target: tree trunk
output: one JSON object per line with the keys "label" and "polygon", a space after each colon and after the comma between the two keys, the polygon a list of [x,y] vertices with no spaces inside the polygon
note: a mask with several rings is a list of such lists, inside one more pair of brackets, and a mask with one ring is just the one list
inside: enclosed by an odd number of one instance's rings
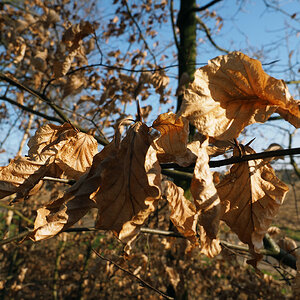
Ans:
{"label": "tree trunk", "polygon": [[[188,75],[189,79],[192,80],[194,75],[195,70],[196,58],[196,15],[194,9],[196,6],[196,0],[181,0],[180,9],[177,21],[177,25],[179,29],[180,35],[179,47],[178,52],[178,60],[179,64],[178,75],[178,85],[184,73]],[[179,110],[182,102],[182,95],[179,95],[177,102],[177,111]]]}

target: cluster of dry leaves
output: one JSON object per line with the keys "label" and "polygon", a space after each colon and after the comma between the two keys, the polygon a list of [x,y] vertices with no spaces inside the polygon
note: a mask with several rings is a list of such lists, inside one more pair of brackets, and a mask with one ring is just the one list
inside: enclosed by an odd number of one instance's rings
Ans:
{"label": "cluster of dry leaves", "polygon": [[[77,222],[92,208],[98,208],[98,215],[95,224],[96,228],[114,231],[119,239],[126,244],[125,250],[129,252],[133,242],[146,219],[155,209],[159,201],[167,201],[171,211],[170,219],[181,234],[188,238],[194,247],[199,247],[200,251],[210,257],[217,255],[221,249],[218,238],[218,231],[220,220],[225,221],[232,231],[236,233],[241,241],[248,244],[253,257],[251,262],[254,266],[262,256],[259,251],[263,246],[262,240],[285,197],[288,187],[278,179],[269,163],[261,159],[234,164],[222,180],[216,183],[209,167],[209,155],[215,155],[213,144],[217,145],[224,144],[238,136],[246,126],[255,122],[265,122],[272,113],[276,112],[296,127],[300,127],[299,101],[292,98],[284,82],[271,77],[264,72],[260,63],[239,52],[235,52],[210,60],[208,65],[196,71],[194,80],[184,92],[183,104],[178,114],[166,113],[159,115],[150,128],[139,119],[131,125],[122,139],[121,130],[125,121],[121,121],[116,129],[113,140],[98,153],[96,139],[91,135],[80,132],[69,123],[59,126],[50,124],[42,126],[30,140],[28,157],[18,158],[11,161],[9,165],[0,169],[0,198],[16,193],[16,200],[25,199],[39,188],[45,176],[60,178],[75,179],[76,183],[60,197],[37,211],[34,230],[27,236],[35,241],[49,238],[65,230]],[[160,163],[175,163],[183,167],[195,164],[193,176],[190,187],[193,202],[185,198],[183,189],[161,174]],[[202,137],[189,143],[189,120],[197,128]],[[255,153],[249,146],[240,145],[234,148],[233,155],[242,155]]]}
{"label": "cluster of dry leaves", "polygon": [[[117,121],[123,118],[126,105],[134,100],[138,93],[141,100],[146,100],[154,91],[160,95],[160,104],[166,103],[171,92],[167,88],[169,80],[164,70],[151,74],[127,71],[143,68],[149,70],[158,68],[156,60],[162,59],[162,55],[152,56],[145,49],[143,40],[147,38],[153,42],[153,48],[158,49],[157,25],[164,23],[169,19],[167,1],[163,1],[158,5],[151,1],[146,1],[139,5],[125,5],[125,1],[114,1],[110,9],[115,10],[113,18],[108,19],[107,13],[99,12],[99,6],[97,1],[75,1],[63,0],[58,5],[55,1],[25,0],[21,3],[26,9],[10,1],[0,5],[0,38],[3,42],[3,46],[0,50],[0,60],[5,62],[2,72],[23,84],[32,88],[42,94],[44,98],[52,99],[55,104],[65,110],[66,118],[71,118],[73,124],[80,124],[81,128],[93,126],[100,130],[109,127],[113,128]],[[11,89],[9,97],[11,103],[34,107],[36,111],[47,111],[48,103],[34,98],[23,90]],[[133,21],[133,16],[139,20],[143,35],[138,38]],[[119,43],[120,39],[130,47],[124,46],[125,51],[115,50],[112,46],[115,42]],[[10,111],[5,101],[0,111],[8,119]],[[145,113],[145,118],[153,106],[149,104]],[[100,70],[95,69],[97,65],[108,67]],[[25,118],[23,126],[29,121]],[[51,117],[51,111],[46,113]]]}

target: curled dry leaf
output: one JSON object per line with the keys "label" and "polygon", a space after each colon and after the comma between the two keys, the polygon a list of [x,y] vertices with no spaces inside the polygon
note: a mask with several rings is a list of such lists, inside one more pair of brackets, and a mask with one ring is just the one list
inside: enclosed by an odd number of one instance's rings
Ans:
{"label": "curled dry leaf", "polygon": [[286,85],[282,80],[278,80],[270,76],[263,71],[261,63],[258,60],[252,59],[240,52],[233,52],[227,55],[220,56],[208,62],[208,65],[197,70],[195,74],[195,79],[185,91],[182,105],[178,114],[187,117],[196,128],[203,134],[221,140],[230,140],[237,137],[244,128],[248,125],[258,122],[262,123],[266,121],[272,113],[277,112],[284,118],[296,127],[300,127],[300,120],[299,101],[294,100],[290,94]]}
{"label": "curled dry leaf", "polygon": [[[120,134],[115,135],[118,136],[98,154],[94,158],[91,168],[61,199],[56,200],[53,204],[40,211],[41,218],[37,218],[34,232],[30,237],[35,240],[41,239],[45,237],[49,237],[72,225],[77,221],[86,213],[89,208],[94,207],[98,207],[98,215],[96,223],[96,228],[115,231],[123,242],[128,243],[132,242],[138,232],[138,229],[153,210],[156,202],[160,197],[160,167],[157,160],[156,153],[150,145],[152,141],[149,137],[149,128],[141,122],[137,122],[128,131],[124,139],[120,142]],[[84,206],[80,211],[80,205]]]}
{"label": "curled dry leaf", "polygon": [[208,138],[201,145],[198,141],[198,151],[197,156],[198,156],[194,170],[194,173],[190,189],[193,196],[197,212],[199,216],[198,221],[200,228],[201,252],[210,257],[217,255],[221,251],[221,247],[217,238],[218,228],[219,230],[220,212],[220,201],[214,183],[213,175],[209,167],[209,157],[206,150],[208,143]]}
{"label": "curled dry leaf", "polygon": [[67,46],[69,51],[71,52],[78,48],[80,44],[80,43],[85,37],[94,32],[94,28],[92,24],[88,22],[80,22],[82,23],[72,25],[72,26],[67,29],[63,35],[62,40],[63,43]]}
{"label": "curled dry leaf", "polygon": [[177,186],[172,182],[165,179],[162,183],[162,194],[167,200],[171,209],[170,219],[180,233],[190,240],[193,244],[197,244],[196,230],[197,220],[198,216],[197,216],[195,208],[191,202],[185,198],[183,189]]}
{"label": "curled dry leaf", "polygon": [[73,61],[76,56],[80,57],[87,64],[87,59],[85,55],[85,51],[82,45],[82,41],[85,37],[94,32],[94,26],[88,22],[81,22],[80,24],[76,24],[67,29],[63,35],[62,39],[62,43],[67,47],[67,53],[64,53],[60,58],[55,60],[53,64],[53,68],[54,78],[58,78],[67,74],[71,66]]}
{"label": "curled dry leaf", "polygon": [[38,51],[35,56],[31,59],[32,65],[39,71],[44,72],[46,70],[47,66],[47,62],[46,60],[48,55],[48,51],[46,47],[44,50],[45,51]]}
{"label": "curled dry leaf", "polygon": [[[266,151],[272,151],[283,150],[283,147],[280,145],[276,143],[273,143],[269,145],[267,149],[263,150]],[[273,157],[265,159],[265,161],[266,161],[270,162],[269,161],[281,159],[284,160],[284,156],[275,156],[277,157]]]}
{"label": "curled dry leaf", "polygon": [[34,194],[34,192],[38,190],[42,183],[40,180],[47,173],[49,164],[51,164],[52,160],[41,160],[35,161],[28,158],[21,157],[11,160],[8,166],[0,167],[0,199],[12,194],[17,193],[16,200],[24,198],[29,195]]}
{"label": "curled dry leaf", "polygon": [[154,140],[153,145],[154,149],[157,151],[157,155],[160,163],[165,163],[174,162],[182,166],[187,166],[196,161],[196,155],[193,154],[193,150],[190,150],[188,146],[189,125],[187,119],[182,117],[177,117],[174,113],[170,112],[159,115],[157,119],[153,123],[152,127],[160,132],[160,137]]}
{"label": "curled dry leaf", "polygon": [[63,94],[63,98],[64,98],[70,95],[79,93],[84,87],[86,84],[86,79],[83,75],[77,74],[72,75],[68,76],[67,82],[64,86]]}
{"label": "curled dry leaf", "polygon": [[98,144],[94,137],[88,134],[81,132],[79,132],[73,128],[71,124],[67,123],[59,126],[51,124],[47,124],[39,128],[34,136],[29,140],[28,145],[30,147],[29,152],[29,157],[34,157],[51,156],[55,157],[55,163],[64,173],[67,178],[73,179],[77,179],[86,172],[92,163],[94,155],[98,152]]}
{"label": "curled dry leaf", "polygon": [[22,37],[18,37],[15,42],[14,45],[15,46],[14,51],[16,55],[14,59],[14,63],[16,64],[22,61],[25,55],[26,49],[27,47],[25,41]]}
{"label": "curled dry leaf", "polygon": [[[254,256],[254,261],[249,262],[256,266],[256,262],[260,259],[259,250],[263,248],[263,238],[284,199],[288,189],[287,185],[280,181],[276,176],[271,166],[263,160],[254,160],[252,161],[244,162],[233,165],[230,171],[220,183],[216,187],[221,200],[222,210],[222,214],[221,219],[225,221],[232,231],[236,233],[241,241],[248,244],[250,250]],[[256,152],[248,146],[244,146],[244,154],[252,154]],[[236,148],[233,155],[238,155]]]}
{"label": "curled dry leaf", "polygon": [[53,63],[53,75],[56,79],[62,76],[66,75],[71,67],[73,61],[78,52],[77,48],[76,50],[73,51],[62,57],[63,58],[59,60],[55,60]]}
{"label": "curled dry leaf", "polygon": [[29,151],[29,158],[17,158],[11,161],[9,165],[0,168],[0,199],[13,193],[17,193],[16,199],[20,199],[32,194],[37,191],[41,184],[40,180],[45,176],[60,177],[63,175],[71,179],[78,179],[92,164],[93,157],[97,152],[97,141],[91,136],[81,132],[77,132],[69,123],[59,126],[51,124],[45,125],[38,129],[35,135],[28,141]]}

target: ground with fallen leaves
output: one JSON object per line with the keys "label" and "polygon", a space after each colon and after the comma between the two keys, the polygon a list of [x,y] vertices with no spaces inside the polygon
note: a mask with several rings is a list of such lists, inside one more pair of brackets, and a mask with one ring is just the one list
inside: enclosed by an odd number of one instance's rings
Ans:
{"label": "ground with fallen leaves", "polygon": [[[122,254],[123,246],[110,232],[98,231],[99,232],[69,233],[64,233],[54,238],[36,243],[26,241],[20,245],[13,243],[3,245],[0,254],[0,294],[2,299],[30,299],[34,298],[57,299],[163,299],[157,293],[140,285],[136,278],[126,274],[112,264],[97,257],[92,248],[112,260],[161,291],[171,296],[176,295],[180,299],[293,299],[291,291],[291,277],[295,275],[294,271],[279,265],[276,261],[269,259],[260,263],[259,268],[263,271],[263,276],[257,276],[252,267],[246,264],[246,256],[238,255],[232,250],[224,250],[217,257],[210,259],[194,250],[190,253],[185,254],[187,247],[186,241],[182,239],[140,234],[131,256],[124,262]],[[299,198],[300,186],[299,180],[295,185],[295,194],[290,192],[274,224],[281,228],[280,237],[284,236],[293,237],[299,244],[299,221],[295,207],[295,197]],[[1,210],[1,232],[7,231],[7,237],[17,234],[20,228],[25,229],[26,222],[15,213],[11,215],[10,221],[6,210]],[[167,222],[169,213],[167,207],[161,207],[158,215],[152,214],[146,226],[168,230],[170,226]],[[30,199],[33,210],[48,200],[52,185],[48,185],[48,190],[43,190],[43,197],[38,199]],[[221,231],[224,239],[234,242],[238,240],[230,233],[226,233],[226,225]],[[34,218],[33,213],[21,204],[17,204],[24,215]],[[91,226],[92,215],[85,219],[78,226]]]}

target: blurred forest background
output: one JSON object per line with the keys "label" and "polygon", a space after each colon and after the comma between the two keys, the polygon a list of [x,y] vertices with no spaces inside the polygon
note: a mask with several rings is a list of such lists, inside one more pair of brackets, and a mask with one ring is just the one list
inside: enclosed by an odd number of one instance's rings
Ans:
{"label": "blurred forest background", "polygon": [[[276,78],[285,80],[294,99],[300,99],[300,9],[298,0],[229,1],[163,0],[112,0],[108,1],[38,0],[11,0],[0,2],[0,164],[5,167],[12,158],[25,155],[28,151],[27,142],[37,129],[47,122],[62,124],[69,121],[83,132],[93,133],[99,144],[99,150],[112,139],[116,124],[122,119],[136,114],[136,98],[140,103],[143,117],[149,127],[160,113],[178,110],[181,102],[180,85],[192,79],[194,71],[216,56],[238,50],[261,61],[265,71]],[[141,278],[170,297],[181,299],[293,299],[291,287],[296,274],[294,268],[266,255],[259,266],[263,274],[259,276],[245,262],[249,256],[226,225],[222,225],[221,238],[229,242],[224,244],[222,253],[212,260],[194,251],[185,255],[187,243],[184,239],[143,232],[139,236],[131,258],[125,261],[122,256],[123,246],[110,232],[99,231],[71,230],[49,240],[36,243],[25,241],[21,246],[17,243],[33,224],[37,209],[55,197],[67,184],[45,179],[42,190],[24,203],[8,206],[13,197],[7,197],[0,204],[1,251],[0,256],[0,297],[7,299],[162,299],[161,295],[141,284],[134,276]],[[300,245],[300,209],[299,204],[300,182],[300,156],[295,155],[281,158],[273,163],[278,176],[289,185],[290,191],[269,233],[282,248],[288,251]],[[272,144],[285,149],[300,147],[300,132],[275,114],[265,124],[247,126],[239,140],[243,144],[256,137],[252,145],[257,152],[265,150]],[[170,231],[167,207],[160,205],[144,227]],[[79,228],[93,228],[92,213],[75,226]],[[131,275],[125,273],[111,261],[130,271]],[[100,253],[109,260],[100,259],[93,250]],[[219,171],[226,171],[228,167],[221,167]]]}

